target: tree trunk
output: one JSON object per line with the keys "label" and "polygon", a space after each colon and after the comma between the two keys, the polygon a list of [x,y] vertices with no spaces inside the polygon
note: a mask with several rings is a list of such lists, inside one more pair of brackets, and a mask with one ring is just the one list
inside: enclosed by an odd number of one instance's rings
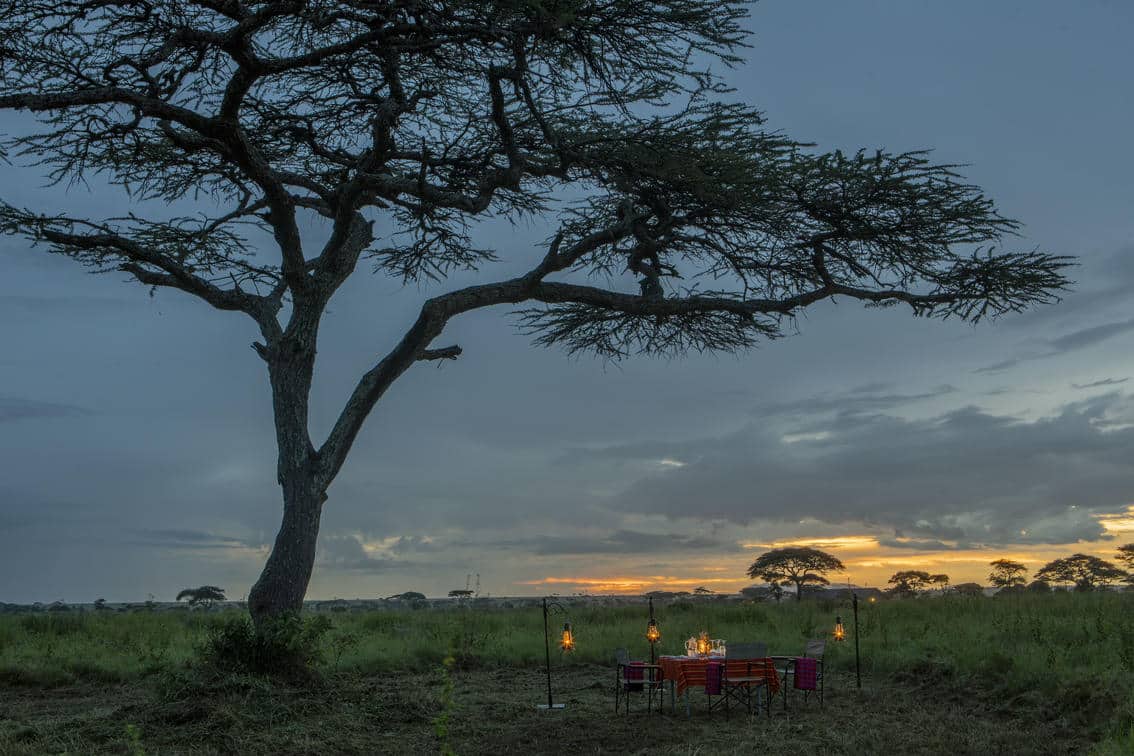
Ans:
{"label": "tree trunk", "polygon": [[295,313],[287,330],[280,339],[259,350],[267,363],[273,396],[273,406],[278,452],[277,477],[283,492],[283,518],[271,553],[259,578],[249,593],[248,609],[255,624],[260,627],[265,620],[300,611],[314,565],[322,505],[326,499],[327,482],[323,480],[308,431],[308,407],[315,353],[315,340],[318,323],[317,314],[322,303],[306,307],[297,301]]}
{"label": "tree trunk", "polygon": [[259,626],[267,619],[300,611],[314,565],[322,504],[326,497],[316,484],[312,476],[297,475],[294,480],[284,481],[284,511],[282,523],[271,553],[259,578],[249,593],[248,608],[255,624]]}

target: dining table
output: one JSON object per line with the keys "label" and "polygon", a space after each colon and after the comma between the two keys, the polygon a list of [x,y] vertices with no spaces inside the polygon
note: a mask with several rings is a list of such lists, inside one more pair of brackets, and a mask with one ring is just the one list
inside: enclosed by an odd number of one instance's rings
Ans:
{"label": "dining table", "polygon": [[763,674],[767,695],[775,696],[781,686],[779,676],[772,658],[740,659],[727,659],[722,656],[659,656],[657,663],[661,668],[663,681],[669,683],[670,689],[671,712],[676,711],[676,698],[684,693],[687,718],[691,713],[689,690],[696,687],[704,688],[706,684],[707,668],[710,663],[726,663],[726,676],[736,678],[748,676],[750,668],[754,676]]}

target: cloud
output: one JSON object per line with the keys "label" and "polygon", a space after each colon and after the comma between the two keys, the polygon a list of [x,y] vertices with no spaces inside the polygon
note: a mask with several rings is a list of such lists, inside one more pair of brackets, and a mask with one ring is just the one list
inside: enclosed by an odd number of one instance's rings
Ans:
{"label": "cloud", "polygon": [[1076,330],[1055,338],[1046,340],[1048,351],[1024,355],[979,368],[972,372],[980,374],[1000,372],[1021,363],[1054,357],[1090,347],[1114,337],[1134,330],[1134,319],[1112,322]]}
{"label": "cloud", "polygon": [[130,542],[134,545],[176,549],[233,549],[260,548],[266,545],[239,538],[216,534],[212,532],[187,529],[141,529],[133,531],[138,538]]}
{"label": "cloud", "polygon": [[893,538],[891,539],[879,539],[878,544],[884,547],[902,549],[933,551],[958,550],[970,548],[970,544],[962,544],[950,545],[940,540],[930,539]]}
{"label": "cloud", "polygon": [[0,395],[0,422],[9,422],[30,419],[46,419],[82,416],[91,414],[89,410],[73,405],[39,401],[17,397]]}
{"label": "cloud", "polygon": [[691,460],[685,467],[652,472],[628,485],[608,503],[612,509],[710,521],[721,519],[744,525],[768,521],[793,522],[809,516],[827,524],[857,522],[892,527],[903,537],[932,541],[991,544],[1056,544],[1099,539],[1105,533],[1096,515],[1123,511],[1134,495],[1134,404],[1128,396],[1112,394],[1066,405],[1052,416],[1032,421],[987,413],[971,406],[928,419],[911,420],[884,415],[842,415],[807,426],[811,430],[822,426],[823,438],[785,443],[784,429],[773,424],[753,424],[734,434],[700,440],[660,442],[591,451],[604,457],[655,458],[659,453]]}
{"label": "cloud", "polygon": [[958,392],[957,388],[951,385],[945,384],[924,392],[904,394],[886,391],[890,384],[880,383],[871,383],[840,393],[831,393],[794,401],[765,405],[756,409],[753,414],[759,417],[768,417],[778,415],[805,414],[816,414],[830,411],[852,414],[889,410],[904,405],[934,399]]}
{"label": "cloud", "polygon": [[1054,350],[1053,355],[1076,350],[1088,347],[1120,334],[1134,330],[1134,318],[1124,321],[1108,323],[1071,332],[1048,342]]}
{"label": "cloud", "polygon": [[1127,377],[1119,379],[1111,378],[1104,379],[1084,384],[1071,383],[1072,387],[1076,389],[1086,389],[1106,386],[1110,386],[1122,384],[1127,382],[1131,379]]}
{"label": "cloud", "polygon": [[525,539],[499,542],[493,545],[498,547],[524,550],[541,556],[580,554],[666,554],[675,552],[706,551],[717,553],[724,551],[741,551],[741,546],[737,541],[714,537],[665,533],[651,533],[628,530],[619,530],[608,534],[582,534],[571,536],[538,536]]}
{"label": "cloud", "polygon": [[322,568],[351,572],[378,573],[413,566],[413,562],[391,558],[386,556],[375,556],[367,550],[359,537],[355,535],[324,535],[319,538],[318,553],[318,565]]}
{"label": "cloud", "polygon": [[1032,357],[1028,358],[1013,358],[976,369],[972,372],[979,374],[994,373],[1003,371],[1015,366],[1028,359],[1038,359],[1038,357]]}
{"label": "cloud", "polygon": [[386,548],[393,553],[433,553],[447,549],[448,546],[428,537],[422,536],[400,536]]}

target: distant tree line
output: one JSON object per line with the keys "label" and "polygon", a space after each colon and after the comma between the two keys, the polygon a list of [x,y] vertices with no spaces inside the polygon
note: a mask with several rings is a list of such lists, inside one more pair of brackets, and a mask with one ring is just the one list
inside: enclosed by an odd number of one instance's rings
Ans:
{"label": "distant tree line", "polygon": [[[1061,586],[1079,591],[1102,590],[1123,581],[1134,587],[1134,542],[1118,547],[1115,558],[1122,566],[1096,556],[1079,553],[1053,560],[1036,570],[1033,581],[1027,581],[1028,567],[1023,563],[1005,558],[994,560],[989,565],[992,569],[988,579],[991,586],[1001,593],[1025,592],[1050,592],[1053,586]],[[846,570],[843,563],[833,555],[810,547],[786,547],[768,551],[758,557],[746,571],[750,578],[764,580],[765,586],[750,586],[741,590],[742,594],[754,600],[782,599],[784,586],[794,586],[796,599],[801,600],[806,591],[830,584],[827,574]],[[974,582],[961,583],[950,588],[950,576],[919,570],[905,570],[894,573],[888,581],[890,595],[897,597],[912,597],[932,590],[970,596],[983,595],[984,587]]]}

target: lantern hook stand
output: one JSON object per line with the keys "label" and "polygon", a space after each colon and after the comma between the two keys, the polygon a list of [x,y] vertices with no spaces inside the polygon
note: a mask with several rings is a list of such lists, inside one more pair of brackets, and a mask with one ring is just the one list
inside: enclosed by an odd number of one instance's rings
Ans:
{"label": "lantern hook stand", "polygon": [[857,689],[862,690],[859,636],[858,611],[858,603],[857,594],[852,591],[852,601],[855,631],[855,650],[856,672],[856,677]]}
{"label": "lantern hook stand", "polygon": [[545,597],[542,601],[542,606],[545,641],[546,676],[547,686],[547,704],[537,704],[536,708],[545,711],[566,709],[566,703],[553,703],[551,683],[550,650],[548,617],[549,619],[549,610],[557,610],[566,616],[566,609],[557,601],[550,601]]}
{"label": "lantern hook stand", "polygon": [[859,635],[858,604],[857,592],[852,587],[851,589],[854,629],[855,651],[856,685],[858,690],[862,689],[861,673]]}
{"label": "lantern hook stand", "polygon": [[[653,596],[648,597],[649,617],[647,628],[647,639],[649,643],[650,651],[650,665],[655,665],[655,645],[660,638],[660,634],[657,630],[657,623],[654,616],[653,601]],[[657,633],[657,637],[651,637],[651,633]]]}

